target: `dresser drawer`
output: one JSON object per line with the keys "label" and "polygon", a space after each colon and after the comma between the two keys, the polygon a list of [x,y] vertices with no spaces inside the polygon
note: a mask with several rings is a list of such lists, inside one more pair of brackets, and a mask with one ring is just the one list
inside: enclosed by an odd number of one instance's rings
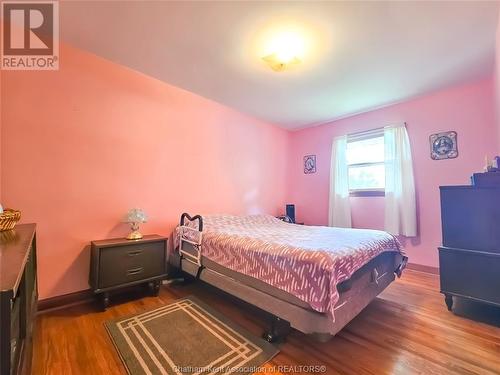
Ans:
{"label": "dresser drawer", "polygon": [[500,220],[500,201],[498,198],[500,194],[500,189],[496,188],[491,188],[455,187],[451,188],[441,187],[441,207],[443,246],[451,248],[468,249],[500,254],[500,232],[498,229],[498,224]]}
{"label": "dresser drawer", "polygon": [[98,285],[99,288],[105,288],[162,275],[165,273],[165,241],[116,246],[105,248],[100,250]]}
{"label": "dresser drawer", "polygon": [[439,252],[440,270],[441,291],[445,293],[449,293],[465,297],[469,297],[491,303],[500,304],[500,255],[495,253],[488,254],[488,253],[441,247]]}

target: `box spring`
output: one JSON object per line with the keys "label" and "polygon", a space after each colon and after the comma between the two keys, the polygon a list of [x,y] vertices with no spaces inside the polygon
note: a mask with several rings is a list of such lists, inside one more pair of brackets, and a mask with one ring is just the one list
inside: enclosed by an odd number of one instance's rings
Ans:
{"label": "box spring", "polygon": [[[203,270],[198,274],[201,280],[279,317],[290,322],[291,326],[306,334],[319,334],[328,337],[337,333],[364,308],[395,279],[394,271],[401,262],[401,254],[394,252],[386,252],[379,255],[353,274],[351,278],[339,284],[337,288],[341,297],[335,307],[335,320],[329,313],[321,313],[314,310],[305,302],[290,294],[252,277],[229,269],[202,257]],[[198,266],[185,258],[180,264],[179,253],[175,252],[170,255],[170,264],[176,267],[180,267],[183,271],[195,277],[198,272]]]}

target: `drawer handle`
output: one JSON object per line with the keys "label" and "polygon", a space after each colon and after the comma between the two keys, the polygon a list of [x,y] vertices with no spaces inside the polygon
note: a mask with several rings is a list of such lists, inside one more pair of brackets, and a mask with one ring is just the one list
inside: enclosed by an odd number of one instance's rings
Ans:
{"label": "drawer handle", "polygon": [[137,268],[131,269],[127,271],[127,275],[132,276],[130,275],[135,275],[141,273],[143,271],[143,267],[139,267]]}
{"label": "drawer handle", "polygon": [[134,251],[129,251],[128,254],[130,256],[134,256],[138,255],[142,253],[142,250],[132,250]]}

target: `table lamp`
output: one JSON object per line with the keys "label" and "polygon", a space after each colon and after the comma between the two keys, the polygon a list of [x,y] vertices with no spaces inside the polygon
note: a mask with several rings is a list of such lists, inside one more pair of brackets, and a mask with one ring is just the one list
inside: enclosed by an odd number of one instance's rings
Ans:
{"label": "table lamp", "polygon": [[147,222],[147,216],[143,210],[138,208],[134,208],[129,210],[125,217],[124,222],[129,223],[131,227],[132,232],[126,237],[129,240],[135,240],[140,239],[144,236],[139,232],[139,224]]}

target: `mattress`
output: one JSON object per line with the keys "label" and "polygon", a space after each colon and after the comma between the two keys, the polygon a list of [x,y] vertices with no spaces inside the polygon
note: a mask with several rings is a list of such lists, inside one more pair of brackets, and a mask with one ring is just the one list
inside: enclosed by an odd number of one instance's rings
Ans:
{"label": "mattress", "polygon": [[[333,318],[335,308],[340,298],[338,286],[353,276],[355,272],[384,252],[403,255],[403,250],[395,237],[383,231],[337,228],[289,224],[268,215],[238,216],[220,215],[209,215],[202,218],[204,226],[201,241],[201,255],[205,262],[210,261],[213,267],[221,266],[225,268],[252,278],[295,297],[318,312],[330,312]],[[193,234],[182,227],[178,229],[178,236],[186,237]]]}
{"label": "mattress", "polygon": [[[368,285],[375,283],[381,278],[388,274],[393,274],[396,269],[402,261],[402,256],[395,252],[385,252],[380,254],[358,270],[348,279],[337,285],[337,289],[339,296],[335,309],[340,307],[362,292]],[[308,303],[285,291],[277,288],[256,278],[234,271],[202,256],[201,262],[204,267],[253,288],[270,295],[283,301],[305,309],[313,309]],[[183,247],[185,251],[195,255],[197,251],[192,244],[185,243]],[[177,254],[170,260],[174,266],[179,266],[180,260]]]}

